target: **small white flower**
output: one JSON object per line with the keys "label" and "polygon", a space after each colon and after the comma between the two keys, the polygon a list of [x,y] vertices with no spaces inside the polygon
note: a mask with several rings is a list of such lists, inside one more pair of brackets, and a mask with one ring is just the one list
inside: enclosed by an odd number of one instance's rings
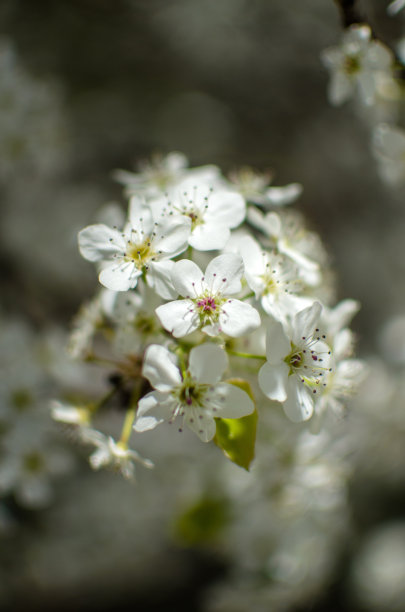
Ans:
{"label": "small white flower", "polygon": [[169,331],[176,337],[181,337],[199,329],[212,337],[222,332],[230,336],[235,337],[248,333],[260,325],[260,315],[251,305],[228,297],[241,292],[241,278],[243,274],[243,262],[241,256],[231,253],[226,253],[215,258],[208,264],[205,275],[195,263],[189,260],[182,260],[175,263],[172,273],[172,282],[177,292],[186,299],[172,301],[157,308],[156,313],[165,329]]}
{"label": "small white flower", "polygon": [[250,223],[259,229],[269,237],[276,250],[292,260],[299,270],[299,275],[305,283],[311,286],[319,285],[321,278],[319,263],[313,259],[314,255],[318,260],[322,258],[323,254],[314,234],[305,229],[300,216],[301,215],[289,213],[280,214],[273,212],[264,214],[254,207],[250,207],[248,211],[248,219]]}
{"label": "small white flower", "polygon": [[152,290],[148,286],[141,285],[138,292],[122,292],[117,296],[112,314],[115,330],[114,345],[117,351],[121,354],[135,354],[143,352],[146,345],[163,340],[163,331],[155,314],[155,310],[162,302],[161,298]]}
{"label": "small white flower", "polygon": [[245,167],[237,171],[230,173],[229,178],[232,185],[247,201],[264,207],[275,206],[283,206],[293,202],[302,194],[302,186],[298,183],[292,183],[286,186],[274,187],[269,186],[273,175],[269,172],[265,173],[259,173],[249,167]]}
{"label": "small white flower", "polygon": [[95,446],[96,450],[91,455],[89,459],[90,464],[93,469],[97,470],[103,467],[110,467],[119,471],[127,479],[133,479],[135,475],[135,468],[134,461],[141,463],[144,467],[150,468],[154,467],[153,463],[148,459],[142,458],[135,450],[128,448],[128,446],[120,441],[116,442],[111,436],[107,436],[96,430],[88,428],[81,429],[80,437],[82,441]]}
{"label": "small white flower", "polygon": [[103,262],[104,264],[99,276],[101,284],[114,291],[126,291],[136,286],[139,278],[142,274],[146,272],[148,284],[161,296],[170,299],[173,295],[170,285],[169,276],[173,262],[168,261],[185,250],[190,230],[190,220],[182,218],[174,220],[167,218],[155,222],[150,209],[134,197],[130,203],[128,222],[122,232],[102,224],[88,226],[79,232],[79,249],[84,258],[93,262]]}
{"label": "small white flower", "polygon": [[185,219],[191,223],[191,231],[188,242],[194,248],[201,251],[216,250],[223,248],[230,237],[230,230],[235,228],[242,223],[245,217],[246,209],[245,202],[241,195],[232,191],[222,190],[214,191],[205,183],[188,180],[180,185],[178,189],[169,196],[155,200],[150,203],[156,218],[162,218]]}
{"label": "small white flower", "polygon": [[198,435],[202,441],[207,442],[214,437],[216,430],[215,417],[228,418],[240,418],[253,412],[254,404],[244,391],[232,384],[219,382],[228,364],[227,355],[222,348],[214,344],[203,344],[190,350],[188,369],[182,372],[177,367],[174,356],[164,346],[152,345],[146,350],[143,368],[143,374],[156,390],[148,394],[140,400],[137,417],[134,427],[136,431],[141,432],[152,429],[164,421],[173,422],[177,416],[183,417],[183,423]]}
{"label": "small white flower", "polygon": [[130,196],[135,195],[143,195],[149,198],[156,197],[174,187],[187,178],[213,183],[217,181],[219,177],[219,169],[212,165],[195,168],[188,168],[188,159],[184,154],[177,152],[172,152],[165,156],[155,155],[150,162],[146,161],[139,165],[139,173],[134,173],[122,170],[117,170],[114,174],[116,180],[125,186],[125,193]]}
{"label": "small white flower", "polygon": [[311,306],[297,313],[294,318],[287,333],[280,322],[272,321],[268,323],[266,338],[266,351],[267,361],[260,370],[258,379],[259,385],[264,394],[271,399],[281,402],[287,415],[291,420],[296,422],[308,420],[312,415],[314,408],[314,396],[321,394],[326,384],[327,377],[330,371],[331,352],[317,326],[322,308],[320,303],[316,302]]}
{"label": "small white flower", "polygon": [[240,239],[239,247],[245,266],[245,275],[248,285],[255,293],[256,299],[260,301],[265,312],[280,321],[285,322],[288,315],[294,314],[315,300],[294,295],[304,286],[298,279],[297,269],[291,261],[281,255],[277,255],[273,252],[263,250],[257,242],[250,235]]}
{"label": "small white flower", "polygon": [[328,93],[329,100],[332,105],[339,105],[346,101],[353,96],[354,92],[358,90],[362,103],[370,106],[374,101],[376,89],[376,78],[379,72],[390,71],[393,61],[391,51],[379,41],[371,39],[371,29],[366,25],[360,25],[356,24],[347,29],[343,36],[341,46],[329,48],[323,51],[322,56],[323,63],[331,71],[331,79],[329,84]]}

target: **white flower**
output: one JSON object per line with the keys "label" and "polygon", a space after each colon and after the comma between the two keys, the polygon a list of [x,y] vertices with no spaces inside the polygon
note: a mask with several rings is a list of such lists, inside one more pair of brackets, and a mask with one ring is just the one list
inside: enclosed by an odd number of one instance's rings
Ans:
{"label": "white flower", "polygon": [[260,370],[258,379],[259,385],[264,394],[271,399],[281,402],[288,417],[293,421],[297,422],[307,420],[312,416],[314,405],[314,396],[321,393],[324,388],[330,368],[331,359],[329,346],[325,343],[317,325],[322,309],[320,303],[316,302],[311,306],[297,313],[294,317],[287,334],[280,322],[272,321],[268,323],[266,338],[266,351],[267,361]]}
{"label": "white flower", "polygon": [[140,400],[137,417],[134,427],[136,431],[140,432],[152,429],[164,421],[173,422],[177,416],[183,417],[183,423],[198,435],[202,441],[207,442],[213,438],[216,432],[215,417],[228,418],[240,418],[253,412],[254,404],[244,391],[232,384],[219,382],[228,364],[227,356],[224,350],[215,344],[203,344],[190,350],[188,369],[182,372],[177,367],[174,356],[164,346],[152,345],[146,350],[143,368],[143,374],[156,390],[148,394]]}
{"label": "white flower", "polygon": [[395,0],[391,2],[387,8],[387,13],[391,16],[395,15],[396,14],[404,8],[405,4],[405,0]]}
{"label": "white flower", "polygon": [[190,219],[174,219],[165,218],[156,223],[150,210],[135,197],[130,202],[128,221],[122,232],[102,224],[88,226],[79,232],[79,248],[82,255],[85,259],[95,262],[101,262],[105,264],[99,275],[99,279],[102,285],[114,291],[126,291],[136,286],[139,278],[145,272],[147,276],[147,282],[160,296],[170,299],[173,295],[170,285],[169,276],[173,262],[168,261],[186,249],[190,228]]}
{"label": "white flower", "polygon": [[233,337],[237,337],[249,332],[256,328],[260,325],[260,317],[258,312],[250,305],[239,300],[227,297],[239,293],[241,289],[241,278],[243,274],[243,262],[241,256],[231,253],[226,253],[213,259],[208,265],[204,275],[196,264],[189,260],[182,260],[174,264],[171,278],[174,286],[178,293],[187,299],[172,301],[157,308],[156,313],[164,327],[176,337],[181,337],[200,328],[208,335],[215,336],[222,332]]}
{"label": "white flower", "polygon": [[122,170],[118,170],[114,173],[116,180],[125,186],[125,193],[130,196],[142,194],[149,198],[159,196],[162,192],[166,192],[187,178],[213,183],[217,181],[219,177],[219,170],[216,166],[210,165],[197,168],[188,168],[188,162],[187,158],[184,154],[177,152],[172,152],[164,157],[157,155],[152,158],[150,162],[144,162],[139,165],[139,173],[134,173]]}
{"label": "white flower", "polygon": [[300,297],[294,294],[303,288],[298,278],[296,267],[292,265],[291,261],[281,255],[277,255],[273,252],[263,250],[257,242],[250,236],[242,237],[239,243],[239,249],[245,265],[245,275],[248,285],[255,293],[256,299],[260,300],[262,306],[265,312],[280,321],[284,322],[289,314],[294,314],[314,301],[308,298]]}
{"label": "white flower", "polygon": [[206,183],[192,181],[188,180],[181,184],[175,192],[168,197],[161,198],[151,202],[151,206],[155,216],[164,218],[171,217],[175,219],[185,219],[191,223],[191,232],[188,242],[194,248],[201,251],[216,250],[223,248],[230,237],[230,230],[235,228],[242,223],[245,217],[246,208],[244,200],[241,195],[232,191],[223,190],[214,192]]}
{"label": "white flower", "polygon": [[374,129],[373,140],[373,148],[374,154],[379,164],[379,168],[381,176],[384,180],[393,185],[397,185],[405,181],[405,133],[403,129],[393,125],[384,124],[380,124]]}
{"label": "white flower", "polygon": [[155,314],[155,310],[162,302],[161,298],[147,286],[141,285],[138,292],[122,292],[117,296],[112,314],[115,325],[115,330],[114,345],[117,351],[121,354],[136,354],[142,352],[146,345],[163,339],[163,331]]}
{"label": "white flower", "polygon": [[352,96],[357,89],[362,102],[366,105],[371,105],[374,101],[376,89],[376,77],[380,71],[389,71],[393,62],[392,54],[381,42],[371,39],[371,29],[366,25],[360,25],[356,24],[347,29],[344,33],[341,46],[329,48],[323,51],[322,56],[323,63],[332,72],[328,90],[329,102],[334,105],[342,104]]}
{"label": "white flower", "polygon": [[292,183],[288,185],[279,187],[269,187],[272,177],[271,173],[259,173],[249,167],[245,167],[237,171],[230,173],[229,178],[234,187],[247,201],[258,205],[267,207],[272,206],[283,206],[293,202],[302,194],[302,186],[298,183]]}
{"label": "white flower", "polygon": [[89,458],[90,465],[95,470],[108,466],[119,471],[126,479],[133,479],[135,475],[135,468],[134,461],[141,463],[144,467],[150,468],[154,467],[153,463],[148,459],[142,458],[135,450],[128,448],[128,446],[120,441],[116,442],[111,436],[107,436],[96,430],[88,428],[81,429],[80,437],[83,442],[94,445],[96,449]]}
{"label": "white flower", "polygon": [[250,207],[248,211],[248,219],[250,223],[259,229],[269,237],[279,253],[281,253],[290,259],[297,266],[300,276],[305,283],[311,286],[315,286],[320,283],[321,277],[318,262],[313,260],[311,257],[322,258],[319,245],[316,240],[315,235],[309,232],[304,227],[300,215],[283,213],[283,215],[273,212],[264,214],[254,207]]}

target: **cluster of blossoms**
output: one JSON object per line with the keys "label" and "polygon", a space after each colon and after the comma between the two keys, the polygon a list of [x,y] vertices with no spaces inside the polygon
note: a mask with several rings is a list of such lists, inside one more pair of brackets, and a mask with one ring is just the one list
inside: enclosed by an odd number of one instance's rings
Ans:
{"label": "cluster of blossoms", "polygon": [[[353,339],[348,324],[359,305],[348,299],[334,307],[326,301],[332,292],[328,284],[327,259],[318,237],[306,229],[300,215],[284,209],[300,195],[301,187],[295,183],[282,187],[269,187],[269,177],[246,168],[226,179],[215,166],[188,169],[186,158],[177,152],[146,165],[140,173],[118,172],[116,177],[123,183],[130,202],[125,222],[118,217],[114,227],[101,223],[81,229],[78,239],[82,257],[97,264],[102,289],[77,317],[69,346],[73,357],[109,366],[111,386],[100,400],[77,403],[69,401],[53,402],[54,419],[75,425],[81,439],[97,448],[89,460],[94,468],[108,465],[119,469],[127,478],[134,475],[134,460],[149,466],[153,465],[128,446],[131,433],[148,431],[165,422],[178,424],[180,431],[187,426],[204,442],[215,441],[229,457],[232,436],[219,435],[221,425],[236,422],[242,427],[239,455],[251,446],[251,459],[243,462],[237,453],[234,462],[249,464],[254,455],[253,421],[257,418],[257,400],[266,398],[263,411],[277,401],[292,422],[310,421],[314,429],[320,428],[327,411],[341,412],[362,371],[359,362],[351,358]],[[119,441],[92,427],[100,407],[115,400],[127,410]]]}
{"label": "cluster of blossoms", "polygon": [[[403,185],[405,178],[405,132],[398,124],[403,111],[403,69],[405,58],[403,38],[396,46],[396,54],[375,37],[369,25],[364,23],[356,23],[347,28],[343,34],[341,44],[324,50],[321,57],[323,63],[330,73],[330,79],[328,89],[328,100],[334,106],[339,106],[352,98],[357,105],[360,117],[367,119],[370,124],[372,135],[371,141],[372,151],[377,161],[381,178],[391,185]],[[404,7],[405,3],[401,0],[389,4],[388,11],[392,16]]]}

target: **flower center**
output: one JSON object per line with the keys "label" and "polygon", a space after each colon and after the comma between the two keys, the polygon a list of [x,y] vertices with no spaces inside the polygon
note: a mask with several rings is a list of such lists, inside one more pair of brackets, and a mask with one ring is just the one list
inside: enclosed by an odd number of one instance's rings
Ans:
{"label": "flower center", "polygon": [[178,389],[177,394],[179,401],[183,406],[193,406],[191,405],[202,407],[205,393],[207,389],[207,385],[202,385],[198,384],[187,374],[180,388]]}
{"label": "flower center", "polygon": [[357,56],[346,56],[344,60],[343,69],[345,73],[351,76],[359,72],[361,67],[359,59]]}
{"label": "flower center", "polygon": [[136,267],[141,270],[147,263],[149,261],[155,257],[156,253],[153,249],[150,237],[146,237],[142,243],[135,243],[128,241],[127,249],[125,255],[126,260],[135,263]]}
{"label": "flower center", "polygon": [[195,300],[195,309],[200,318],[202,325],[211,324],[217,321],[221,312],[221,306],[226,300],[222,298],[217,295],[213,295],[208,292],[207,291]]}
{"label": "flower center", "polygon": [[303,366],[304,362],[304,357],[303,350],[301,350],[291,342],[291,353],[284,358],[284,362],[288,365],[290,369],[289,374],[290,375],[294,374],[297,370]]}

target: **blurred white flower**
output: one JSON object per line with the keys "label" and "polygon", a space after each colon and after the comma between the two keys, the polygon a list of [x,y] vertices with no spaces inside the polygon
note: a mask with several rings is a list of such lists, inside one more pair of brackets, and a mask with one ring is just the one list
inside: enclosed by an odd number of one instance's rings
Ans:
{"label": "blurred white flower", "polygon": [[367,24],[356,24],[349,27],[343,35],[341,46],[332,47],[324,50],[321,56],[323,63],[331,72],[328,93],[330,103],[336,106],[342,104],[358,92],[361,101],[366,105],[370,105],[374,102],[376,87],[376,77],[379,72],[390,72],[393,62],[393,56],[390,50],[378,40],[373,40],[371,30]]}

